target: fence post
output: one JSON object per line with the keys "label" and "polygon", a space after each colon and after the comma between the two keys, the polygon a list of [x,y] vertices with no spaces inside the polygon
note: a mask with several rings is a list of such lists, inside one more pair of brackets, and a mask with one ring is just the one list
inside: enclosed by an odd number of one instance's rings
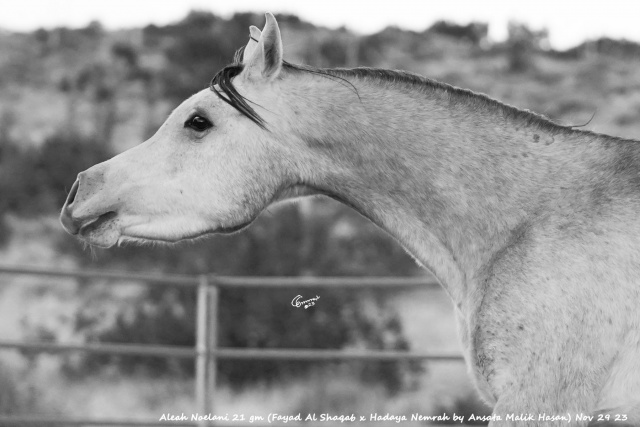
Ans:
{"label": "fence post", "polygon": [[217,340],[218,330],[218,311],[219,307],[218,298],[219,289],[215,280],[215,278],[211,278],[209,284],[209,305],[208,344],[207,387],[207,399],[209,412],[215,415],[216,404],[215,403],[217,374],[217,350],[218,344]]}
{"label": "fence post", "polygon": [[[206,275],[200,275],[197,293],[196,340],[196,349],[197,353],[196,360],[195,383],[196,410],[199,415],[204,416],[208,414],[207,367],[207,361],[209,353],[208,346],[208,338],[209,334],[207,333],[209,313],[208,295],[209,291],[208,280]],[[209,425],[208,421],[202,421],[197,424],[202,427]]]}

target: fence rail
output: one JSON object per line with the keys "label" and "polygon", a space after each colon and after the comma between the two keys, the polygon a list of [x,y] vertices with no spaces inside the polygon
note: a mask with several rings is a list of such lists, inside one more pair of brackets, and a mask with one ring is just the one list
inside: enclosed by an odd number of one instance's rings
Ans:
{"label": "fence rail", "polygon": [[[91,270],[72,270],[19,266],[0,266],[0,275],[19,275],[113,280],[122,285],[143,283],[153,285],[175,287],[191,287],[197,292],[196,321],[196,347],[156,345],[102,343],[70,344],[47,342],[23,342],[0,340],[0,349],[12,349],[27,352],[50,353],[83,352],[125,355],[140,355],[154,357],[190,358],[196,360],[195,391],[198,412],[204,414],[215,413],[213,405],[216,383],[217,360],[286,360],[309,361],[394,361],[405,360],[428,361],[463,361],[462,356],[456,354],[434,353],[417,353],[401,351],[356,351],[305,349],[276,349],[226,348],[217,346],[218,316],[218,289],[223,288],[326,288],[357,289],[374,288],[378,290],[407,289],[440,289],[436,280],[425,278],[381,278],[307,277],[238,277],[207,275],[163,275]],[[14,416],[0,415],[0,425],[31,425],[38,424],[148,426],[162,425],[199,426],[212,425],[208,422],[164,422],[129,419],[63,419],[40,416]],[[225,427],[220,423],[215,423],[216,427]]]}

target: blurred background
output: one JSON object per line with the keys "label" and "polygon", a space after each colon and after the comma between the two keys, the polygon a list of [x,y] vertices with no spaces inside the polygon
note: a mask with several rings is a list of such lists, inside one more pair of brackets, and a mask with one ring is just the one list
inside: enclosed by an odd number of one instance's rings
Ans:
{"label": "blurred background", "polygon": [[[106,251],[83,246],[62,231],[56,216],[77,173],[147,139],[183,99],[207,86],[216,71],[231,61],[235,50],[247,43],[249,24],[262,28],[266,9],[277,14],[287,61],[323,67],[367,66],[409,70],[444,82],[482,92],[507,103],[538,112],[561,124],[584,124],[595,114],[587,129],[630,138],[640,138],[640,35],[629,2],[564,2],[551,12],[546,2],[429,2],[230,2],[225,6],[207,2],[94,2],[29,0],[15,4],[0,1],[0,264],[139,272],[249,276],[389,276],[428,277],[398,244],[354,212],[328,199],[313,199],[269,209],[246,232],[169,247],[122,247]],[[450,301],[440,290],[399,292],[296,290],[223,290],[220,295],[218,344],[225,347],[412,350],[456,353],[460,351]],[[351,413],[490,413],[490,409],[479,402],[462,363],[355,362],[339,363],[226,361],[219,363],[217,407],[221,412],[253,414],[310,412]],[[115,286],[109,281],[0,275],[0,339],[80,344],[92,342],[195,345],[195,293],[190,290],[139,285]],[[194,363],[180,359],[74,353],[53,355],[0,349],[0,414],[48,414],[81,417],[133,417],[157,419],[163,413],[194,413]],[[322,297],[314,307],[304,310],[290,306],[296,294]]]}

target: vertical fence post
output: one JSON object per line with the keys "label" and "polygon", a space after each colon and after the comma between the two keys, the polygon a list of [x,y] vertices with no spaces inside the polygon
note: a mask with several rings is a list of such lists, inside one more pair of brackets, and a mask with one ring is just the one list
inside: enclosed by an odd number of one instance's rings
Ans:
{"label": "vertical fence post", "polygon": [[[196,342],[196,349],[197,353],[196,360],[195,383],[196,411],[202,416],[207,415],[208,404],[207,379],[207,359],[209,354],[208,347],[208,319],[209,315],[208,292],[208,280],[206,275],[200,275],[197,293]],[[207,426],[207,421],[199,422],[200,427]]]}
{"label": "vertical fence post", "polygon": [[219,289],[215,280],[215,278],[211,278],[209,284],[209,313],[208,336],[208,350],[207,383],[208,411],[215,415],[216,404],[215,404],[217,373],[217,348],[218,344],[217,340],[218,330],[218,311],[219,307],[218,298]]}

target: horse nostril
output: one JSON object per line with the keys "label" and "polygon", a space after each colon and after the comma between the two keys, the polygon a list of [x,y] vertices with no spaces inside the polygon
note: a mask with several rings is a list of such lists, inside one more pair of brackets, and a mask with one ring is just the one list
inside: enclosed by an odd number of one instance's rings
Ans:
{"label": "horse nostril", "polygon": [[71,211],[67,205],[65,205],[62,210],[60,217],[60,221],[66,231],[71,234],[75,235],[79,233],[81,223],[74,220],[71,215]]}
{"label": "horse nostril", "polygon": [[70,205],[74,202],[79,186],[79,179],[77,179],[74,183],[68,195],[65,203],[68,207]]}
{"label": "horse nostril", "polygon": [[79,178],[74,183],[68,195],[60,216],[60,220],[63,226],[69,233],[74,235],[78,233],[80,228],[80,224],[73,220],[72,215],[72,211],[71,207],[76,197],[79,186]]}

